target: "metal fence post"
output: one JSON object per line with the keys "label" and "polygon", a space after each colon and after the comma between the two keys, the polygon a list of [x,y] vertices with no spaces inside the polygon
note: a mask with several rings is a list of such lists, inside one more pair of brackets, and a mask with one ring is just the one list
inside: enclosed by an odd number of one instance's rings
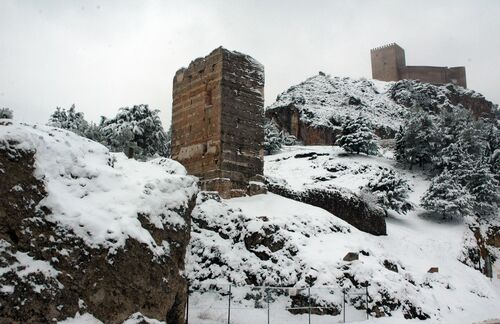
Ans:
{"label": "metal fence post", "polygon": [[368,286],[364,287],[366,288],[366,309],[367,321],[369,318],[369,312],[368,301],[369,303],[368,297],[369,299],[368,292]]}
{"label": "metal fence post", "polygon": [[308,323],[311,324],[311,298],[310,287],[308,287],[308,314],[309,312],[308,317]]}
{"label": "metal fence post", "polygon": [[270,299],[269,288],[266,288],[267,296],[267,323],[269,324],[270,322]]}
{"label": "metal fence post", "polygon": [[231,310],[231,284],[229,284],[229,289],[228,306],[228,324],[230,324]]}
{"label": "metal fence post", "polygon": [[187,291],[186,296],[186,302],[185,323],[188,324],[189,322],[189,281],[187,281],[186,286]]}
{"label": "metal fence post", "polygon": [[343,292],[343,323],[345,323],[346,318],[346,314],[345,299],[345,292]]}

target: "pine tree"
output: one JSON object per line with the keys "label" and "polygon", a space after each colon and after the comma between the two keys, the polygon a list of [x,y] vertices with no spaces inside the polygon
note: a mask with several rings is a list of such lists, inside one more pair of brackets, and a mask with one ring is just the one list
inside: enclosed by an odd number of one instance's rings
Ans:
{"label": "pine tree", "polygon": [[74,132],[80,135],[84,136],[88,126],[88,122],[84,118],[84,114],[81,112],[77,112],[74,104],[67,110],[57,107],[55,112],[50,116],[48,124],[50,126],[66,129]]}
{"label": "pine tree", "polygon": [[265,134],[263,146],[264,150],[267,155],[275,153],[281,149],[282,145],[282,141],[281,134],[278,128],[275,123],[271,120],[266,120],[264,127],[264,134]]}
{"label": "pine tree", "polygon": [[102,120],[102,129],[105,145],[113,151],[120,151],[128,153],[131,149],[138,158],[147,158],[157,155],[166,157],[169,156],[169,141],[167,133],[163,129],[159,116],[159,110],[153,110],[149,109],[148,105],[137,105],[130,108],[128,107],[121,108],[114,118]]}
{"label": "pine tree", "polygon": [[397,134],[396,158],[397,158],[410,164],[410,169],[413,165],[417,164],[421,167],[432,162],[436,152],[438,149],[438,136],[436,127],[434,121],[428,113],[420,109],[416,109],[409,112],[407,121]]}
{"label": "pine tree", "polygon": [[368,182],[364,189],[372,193],[375,197],[378,205],[386,210],[389,209],[402,213],[406,213],[408,211],[413,209],[413,205],[408,200],[408,194],[411,190],[411,189],[407,181],[399,176],[396,172],[390,169],[384,168],[382,171],[377,173],[375,177]]}
{"label": "pine tree", "polygon": [[483,217],[494,215],[498,210],[498,206],[500,203],[500,189],[498,180],[494,176],[490,169],[488,164],[477,162],[472,169],[468,170],[463,177],[466,187],[472,196],[473,198],[473,208],[477,215]]}
{"label": "pine tree", "polygon": [[355,152],[356,154],[363,153],[370,155],[376,155],[378,152],[378,147],[375,141],[375,136],[371,127],[371,125],[365,117],[359,115],[356,119],[347,118],[343,125],[341,136],[336,143],[349,153]]}
{"label": "pine tree", "polygon": [[424,208],[442,215],[443,219],[448,218],[458,218],[472,214],[473,205],[473,200],[467,189],[463,186],[454,174],[448,170],[444,170],[442,173],[433,179],[430,186],[424,195],[421,204]]}

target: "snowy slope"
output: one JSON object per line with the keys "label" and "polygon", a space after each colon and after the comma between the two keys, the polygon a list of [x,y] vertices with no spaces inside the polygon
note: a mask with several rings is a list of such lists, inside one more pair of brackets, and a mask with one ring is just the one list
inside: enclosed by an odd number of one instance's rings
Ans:
{"label": "snowy slope", "polygon": [[[193,231],[187,272],[195,290],[210,290],[203,294],[195,293],[191,302],[191,320],[197,323],[221,323],[227,319],[227,298],[214,293],[209,287],[225,292],[228,282],[238,286],[248,283],[267,286],[312,287],[311,295],[318,304],[333,306],[341,303],[340,290],[355,293],[363,289],[363,283],[368,282],[369,308],[377,307],[391,315],[390,319],[370,319],[375,323],[402,323],[406,314],[428,314],[430,323],[470,323],[500,316],[500,291],[497,286],[479,272],[458,261],[466,227],[462,222],[440,223],[426,217],[423,210],[419,208],[405,215],[391,213],[387,221],[387,236],[373,236],[360,231],[323,210],[272,194],[218,201],[208,200],[198,205],[193,216]],[[393,160],[381,157],[343,156],[340,149],[328,147],[299,147],[286,147],[283,153],[266,157],[265,173],[278,181],[285,180],[295,189],[333,185],[344,187],[356,192],[378,168],[394,168],[409,181],[413,189],[410,199],[416,205],[429,184],[421,175],[398,169]],[[265,309],[255,309],[255,301],[247,295],[252,292],[243,287],[233,287],[233,323],[265,323],[267,316]],[[292,315],[284,309],[293,305],[293,299],[286,295],[276,295],[271,306],[274,323],[301,323],[308,320],[305,315]],[[286,242],[283,248],[271,253],[267,250],[271,243],[261,242],[259,250],[245,244],[245,238],[251,237],[255,233],[267,234],[273,239],[284,238]],[[362,320],[365,313],[352,308],[360,301],[348,296],[348,321]],[[313,323],[329,323],[340,320],[341,316],[313,315]],[[360,252],[358,261],[348,262],[342,260],[347,252]],[[272,257],[263,261],[255,252],[265,251]],[[385,262],[398,268],[396,273],[385,266]],[[439,273],[426,273],[432,267],[439,267]],[[321,287],[331,287],[332,294],[325,294]],[[313,151],[317,153],[316,157],[300,157]],[[274,226],[275,233],[264,230]],[[333,225],[342,230],[328,230]],[[330,168],[339,164],[345,167]]]}
{"label": "snowy slope", "polygon": [[[368,183],[369,179],[384,168],[393,168],[396,163],[393,160],[382,157],[377,157],[362,155],[347,155],[342,148],[335,146],[284,146],[279,154],[265,156],[264,170],[264,174],[269,177],[271,181],[284,182],[292,189],[301,191],[310,188],[327,188],[331,186],[345,188],[359,194],[359,188]],[[411,178],[413,175],[404,170],[400,170],[401,173],[408,173],[407,176]]]}

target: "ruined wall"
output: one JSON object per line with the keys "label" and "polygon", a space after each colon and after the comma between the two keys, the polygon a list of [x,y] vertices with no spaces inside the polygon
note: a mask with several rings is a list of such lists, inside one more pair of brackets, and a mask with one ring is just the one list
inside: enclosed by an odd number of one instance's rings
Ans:
{"label": "ruined wall", "polygon": [[405,79],[416,80],[429,83],[438,84],[442,84],[451,83],[466,87],[466,76],[465,67],[453,67],[415,66],[406,66],[404,49],[394,43],[388,45],[382,46],[371,50],[372,78],[384,81],[396,81]]}
{"label": "ruined wall", "polygon": [[194,60],[187,69],[183,68],[176,72],[173,82],[172,131],[172,158],[182,163],[190,174],[203,178],[213,178],[220,177],[220,170],[221,134],[220,130],[221,118],[221,104],[222,56],[222,51],[218,49],[206,57]]}
{"label": "ruined wall", "polygon": [[264,100],[263,96],[264,78],[263,66],[248,55],[227,50],[221,47],[215,50],[206,57],[197,59],[191,63],[187,69],[180,69],[174,78],[172,124],[172,158],[182,163],[190,174],[200,177],[202,189],[219,191],[222,197],[238,196],[246,193],[250,180],[259,180],[263,173],[263,156],[262,143],[264,139],[263,122],[263,110]]}

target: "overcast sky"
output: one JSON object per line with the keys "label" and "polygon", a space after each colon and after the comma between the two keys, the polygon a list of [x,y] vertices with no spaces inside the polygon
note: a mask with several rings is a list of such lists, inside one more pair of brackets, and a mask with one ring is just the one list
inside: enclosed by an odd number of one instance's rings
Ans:
{"label": "overcast sky", "polygon": [[405,49],[407,65],[467,66],[467,85],[496,103],[500,103],[500,1],[354,1],[207,1],[145,1],[133,0],[105,1],[20,1],[0,0],[0,107],[11,107],[17,120],[45,123],[56,106],[67,108],[73,103],[91,120],[97,121],[101,115],[113,116],[120,107],[144,103],[161,110],[163,125],[170,125],[172,79],[176,70],[221,45],[251,55],[265,66],[265,92],[266,106],[272,103],[277,94],[321,71],[337,76],[371,77],[370,48],[395,41]]}

